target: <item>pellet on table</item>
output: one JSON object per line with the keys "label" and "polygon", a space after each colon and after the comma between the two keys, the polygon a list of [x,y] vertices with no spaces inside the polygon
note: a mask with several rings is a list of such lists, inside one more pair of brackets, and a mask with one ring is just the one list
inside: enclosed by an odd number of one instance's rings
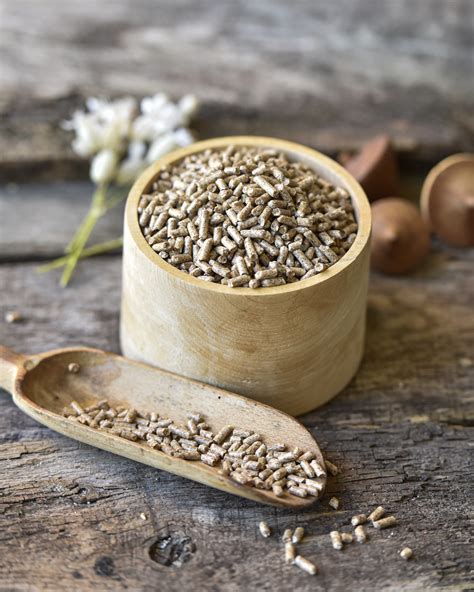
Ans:
{"label": "pellet on table", "polygon": [[350,533],[343,533],[345,532],[341,533],[341,539],[343,543],[352,543],[353,541],[353,535]]}
{"label": "pellet on table", "polygon": [[370,515],[369,513],[368,520],[369,521],[373,522],[379,520],[383,517],[385,513],[385,509],[381,506],[378,506],[375,510],[374,509]]}
{"label": "pellet on table", "polygon": [[364,514],[357,514],[359,515],[355,515],[351,518],[351,522],[352,526],[357,526],[366,523],[368,519],[366,515]]}
{"label": "pellet on table", "polygon": [[285,563],[287,564],[293,564],[296,557],[296,548],[294,544],[290,541],[285,541]]}
{"label": "pellet on table", "polygon": [[328,503],[330,507],[331,507],[335,510],[338,510],[340,505],[339,499],[335,497],[332,497],[329,501]]}
{"label": "pellet on table", "polygon": [[259,526],[259,530],[261,535],[265,538],[266,538],[270,537],[271,533],[271,529],[268,524],[264,521],[261,521],[258,526]]}
{"label": "pellet on table", "polygon": [[295,544],[296,544],[300,543],[303,539],[304,537],[305,531],[304,527],[298,526],[294,531],[292,535],[291,541]]}
{"label": "pellet on table", "polygon": [[337,550],[342,550],[343,546],[341,535],[338,531],[332,531],[329,533],[330,537],[333,548]]}
{"label": "pellet on table", "polygon": [[413,555],[413,552],[411,548],[407,547],[406,547],[400,552],[400,556],[405,560],[409,560]]}
{"label": "pellet on table", "polygon": [[338,473],[338,467],[334,464],[326,459],[325,460],[325,465],[328,471],[332,476],[336,476]]}
{"label": "pellet on table", "polygon": [[294,564],[301,569],[311,575],[315,575],[317,573],[317,569],[316,565],[309,560],[304,557],[300,555],[297,555],[294,561]]}
{"label": "pellet on table", "polygon": [[365,543],[367,539],[367,535],[363,525],[359,525],[355,528],[354,532],[356,539],[357,543]]}
{"label": "pellet on table", "polygon": [[398,525],[397,524],[397,521],[394,515],[377,520],[373,520],[372,525],[377,529],[383,529]]}

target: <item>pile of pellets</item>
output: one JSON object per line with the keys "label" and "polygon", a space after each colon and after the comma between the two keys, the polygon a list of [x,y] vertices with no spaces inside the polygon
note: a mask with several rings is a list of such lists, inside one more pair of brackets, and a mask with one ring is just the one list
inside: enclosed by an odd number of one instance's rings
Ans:
{"label": "pile of pellets", "polygon": [[232,287],[248,287],[253,288],[279,286],[313,277],[334,264],[347,252],[355,240],[357,229],[353,206],[348,192],[341,187],[336,187],[302,162],[293,162],[284,153],[271,149],[231,146],[217,151],[209,150],[189,156],[162,169],[152,185],[152,192],[140,196],[137,220],[150,247],[172,266],[199,279]]}
{"label": "pile of pellets", "polygon": [[316,459],[312,452],[306,452],[297,447],[289,448],[283,443],[266,444],[260,434],[226,425],[215,434],[202,415],[198,413],[189,414],[185,427],[178,425],[170,418],[162,417],[157,413],[140,413],[133,409],[121,406],[113,407],[105,399],[84,408],[75,400],[62,412],[66,418],[97,429],[102,430],[135,442],[143,443],[172,457],[190,461],[198,461],[215,468],[238,483],[259,489],[272,491],[275,496],[280,497],[291,495],[303,498],[309,496],[318,497],[324,486],[325,469]]}

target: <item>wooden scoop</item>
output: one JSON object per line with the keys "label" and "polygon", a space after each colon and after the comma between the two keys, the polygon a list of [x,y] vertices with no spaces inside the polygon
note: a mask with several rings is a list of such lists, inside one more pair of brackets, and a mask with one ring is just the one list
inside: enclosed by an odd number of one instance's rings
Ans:
{"label": "wooden scoop", "polygon": [[[259,502],[287,508],[299,509],[310,506],[317,497],[300,498],[287,494],[280,498],[269,491],[237,483],[230,478],[218,473],[218,468],[208,466],[200,461],[189,461],[169,456],[142,443],[130,441],[106,431],[101,431],[63,417],[63,409],[74,400],[85,408],[104,398],[113,406],[123,405],[144,412],[156,411],[163,417],[168,417],[183,426],[189,413],[201,413],[215,432],[229,424],[242,429],[259,433],[267,444],[282,442],[291,447],[298,446],[304,451],[311,451],[323,468],[324,461],[319,447],[308,431],[291,416],[266,405],[215,387],[132,361],[117,355],[89,348],[67,348],[30,356],[22,355],[0,346],[0,386],[11,392],[16,405],[35,420],[69,437],[111,452],[236,495]],[[79,363],[80,369],[78,373],[67,371],[70,363]]]}

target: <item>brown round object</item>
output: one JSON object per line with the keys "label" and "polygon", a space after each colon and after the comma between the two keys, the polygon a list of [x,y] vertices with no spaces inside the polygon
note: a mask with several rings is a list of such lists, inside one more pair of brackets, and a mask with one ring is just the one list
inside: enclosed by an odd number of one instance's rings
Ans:
{"label": "brown round object", "polygon": [[443,160],[431,170],[424,183],[421,195],[421,206],[423,218],[431,230],[439,236],[441,240],[451,245],[461,247],[474,246],[474,154],[455,154]]}
{"label": "brown round object", "polygon": [[375,137],[368,141],[356,155],[350,156],[342,154],[340,159],[344,167],[353,175],[363,188],[371,202],[397,193],[399,186],[399,174],[397,158],[389,136],[385,135],[381,135]]}
{"label": "brown round object", "polygon": [[392,197],[379,200],[372,205],[373,222],[372,227],[371,264],[374,269],[389,274],[401,274],[409,272],[419,266],[429,252],[430,244],[428,230],[416,206],[406,199]]}

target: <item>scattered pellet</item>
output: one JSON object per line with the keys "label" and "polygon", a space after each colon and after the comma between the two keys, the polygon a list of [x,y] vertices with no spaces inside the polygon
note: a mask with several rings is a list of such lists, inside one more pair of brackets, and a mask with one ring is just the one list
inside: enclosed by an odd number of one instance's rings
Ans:
{"label": "scattered pellet", "polygon": [[270,537],[271,533],[271,530],[269,526],[265,521],[261,521],[258,526],[259,526],[259,530],[261,535],[265,538],[266,538]]}
{"label": "scattered pellet", "polygon": [[294,544],[290,541],[286,541],[285,544],[285,563],[290,564],[294,563],[296,556],[296,548]]}
{"label": "scattered pellet", "polygon": [[338,467],[326,459],[325,460],[325,465],[327,469],[332,476],[336,476],[338,473]]}
{"label": "scattered pellet", "polygon": [[14,311],[10,311],[6,312],[4,318],[6,323],[11,324],[19,322],[22,320],[22,316],[20,312],[16,310],[12,310]]}
{"label": "scattered pellet", "polygon": [[367,521],[368,520],[366,515],[364,514],[359,514],[357,515],[356,515],[351,518],[351,522],[352,526],[357,526],[366,523]]}
{"label": "scattered pellet", "polygon": [[328,501],[329,506],[336,510],[338,510],[338,509],[340,505],[339,499],[335,497],[333,497]]}
{"label": "scattered pellet", "polygon": [[380,519],[384,516],[385,512],[385,510],[382,506],[378,506],[368,517],[368,521],[374,522]]}
{"label": "scattered pellet", "polygon": [[367,539],[367,536],[364,527],[365,526],[359,525],[355,528],[354,532],[356,539],[357,543],[365,543]]}
{"label": "scattered pellet", "polygon": [[373,526],[377,529],[383,529],[398,525],[397,524],[397,521],[395,517],[396,516],[389,516],[378,520],[376,520],[372,522]]}
{"label": "scattered pellet", "polygon": [[413,555],[413,552],[411,548],[407,547],[406,547],[400,552],[400,556],[405,560],[409,560]]}
{"label": "scattered pellet", "polygon": [[147,518],[146,514],[142,512],[140,515],[140,519],[144,520],[148,519]]}
{"label": "scattered pellet", "polygon": [[353,535],[350,533],[341,533],[341,539],[343,543],[352,543],[353,541]]}
{"label": "scattered pellet", "polygon": [[317,569],[316,565],[309,560],[304,557],[300,555],[297,555],[294,561],[294,564],[301,569],[311,575],[315,575],[317,573]]}
{"label": "scattered pellet", "polygon": [[283,534],[282,537],[282,541],[286,543],[287,542],[291,541],[292,537],[292,529],[286,528],[288,529],[285,529]]}
{"label": "scattered pellet", "polygon": [[333,548],[337,550],[342,550],[343,546],[341,535],[338,531],[331,531],[330,533],[330,537]]}
{"label": "scattered pellet", "polygon": [[305,531],[303,527],[302,528],[301,526],[296,528],[294,532],[293,531],[292,539],[291,539],[294,544],[296,544],[300,543],[303,539]]}

